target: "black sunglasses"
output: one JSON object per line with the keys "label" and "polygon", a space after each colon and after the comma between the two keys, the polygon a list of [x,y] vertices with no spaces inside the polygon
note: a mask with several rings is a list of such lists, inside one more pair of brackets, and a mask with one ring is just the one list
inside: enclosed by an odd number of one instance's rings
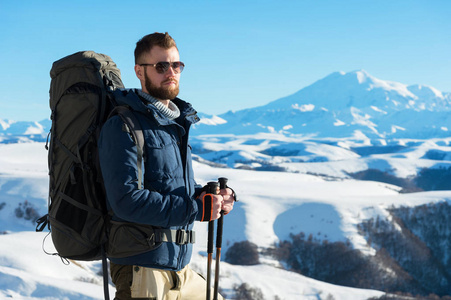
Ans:
{"label": "black sunglasses", "polygon": [[183,62],[179,61],[175,61],[177,62],[159,62],[155,64],[138,64],[141,66],[151,66],[156,68],[157,73],[162,74],[169,70],[169,66],[170,68],[171,66],[175,73],[180,73],[183,71],[184,67],[185,66]]}

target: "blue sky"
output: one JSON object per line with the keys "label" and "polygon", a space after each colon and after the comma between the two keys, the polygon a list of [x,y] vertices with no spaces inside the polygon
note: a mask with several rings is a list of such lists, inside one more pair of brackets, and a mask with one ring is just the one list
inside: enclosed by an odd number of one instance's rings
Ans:
{"label": "blue sky", "polygon": [[140,87],[133,71],[133,53],[136,41],[146,34],[154,32],[169,32],[175,39],[186,67],[182,74],[180,98],[191,102],[199,112],[215,114],[263,105],[282,97],[292,94],[333,72],[363,69],[377,78],[409,84],[429,85],[445,92],[451,92],[451,1],[443,0],[354,0],[268,1],[264,0],[156,1],[96,1],[26,0],[16,1],[0,0],[0,79],[2,90],[0,94],[0,119],[39,121],[49,117],[48,94],[50,82],[49,72],[53,61],[77,51],[90,50],[107,54],[119,65],[126,88]]}

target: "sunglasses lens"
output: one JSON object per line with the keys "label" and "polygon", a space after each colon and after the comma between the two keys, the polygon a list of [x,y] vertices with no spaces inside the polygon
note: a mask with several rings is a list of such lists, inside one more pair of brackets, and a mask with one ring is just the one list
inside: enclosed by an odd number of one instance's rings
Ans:
{"label": "sunglasses lens", "polygon": [[183,71],[184,65],[184,63],[182,62],[171,62],[173,63],[167,62],[158,62],[155,66],[156,71],[161,74],[165,73],[171,66],[175,73],[179,73]]}
{"label": "sunglasses lens", "polygon": [[179,61],[180,62],[174,62],[172,63],[172,67],[176,73],[178,73],[182,72],[184,67],[184,63]]}
{"label": "sunglasses lens", "polygon": [[170,64],[169,62],[158,62],[155,66],[156,71],[161,74],[166,72],[169,68]]}

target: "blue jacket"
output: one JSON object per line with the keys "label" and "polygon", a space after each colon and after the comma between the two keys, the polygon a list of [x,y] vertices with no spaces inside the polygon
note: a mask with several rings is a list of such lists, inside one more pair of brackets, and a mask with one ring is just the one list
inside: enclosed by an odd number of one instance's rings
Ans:
{"label": "blue jacket", "polygon": [[[145,141],[144,152],[144,188],[138,190],[137,149],[130,135],[124,128],[124,124],[119,116],[113,116],[104,125],[101,132],[99,142],[99,158],[106,191],[109,208],[113,211],[115,220],[157,226],[163,228],[192,230],[194,220],[201,220],[203,208],[200,200],[195,198],[200,192],[201,188],[195,184],[191,158],[191,151],[188,142],[188,136],[190,125],[200,120],[190,104],[177,98],[172,101],[179,107],[181,114],[177,119],[173,120],[168,119],[157,109],[152,105],[146,105],[136,93],[131,91],[115,91],[115,99],[119,105],[127,105],[131,108],[138,119],[143,131]],[[182,245],[170,242],[164,242],[154,250],[123,258],[109,258],[113,262],[118,264],[135,265],[170,270],[180,270],[189,263],[192,251],[192,244],[186,244]]]}

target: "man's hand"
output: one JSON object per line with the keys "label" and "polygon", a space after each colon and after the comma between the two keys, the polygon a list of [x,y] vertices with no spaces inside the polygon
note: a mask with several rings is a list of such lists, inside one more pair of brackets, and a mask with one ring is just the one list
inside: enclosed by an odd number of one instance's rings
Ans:
{"label": "man's hand", "polygon": [[222,207],[221,207],[224,212],[224,215],[228,214],[233,208],[235,200],[233,191],[230,188],[220,189],[220,196],[221,194],[223,198]]}
{"label": "man's hand", "polygon": [[[223,205],[224,199],[222,195],[220,194],[208,194],[212,196],[212,203],[211,220],[215,220],[220,218],[221,214],[221,210],[223,210]],[[201,199],[204,199],[204,197],[206,194],[206,192],[202,192],[200,196]]]}

